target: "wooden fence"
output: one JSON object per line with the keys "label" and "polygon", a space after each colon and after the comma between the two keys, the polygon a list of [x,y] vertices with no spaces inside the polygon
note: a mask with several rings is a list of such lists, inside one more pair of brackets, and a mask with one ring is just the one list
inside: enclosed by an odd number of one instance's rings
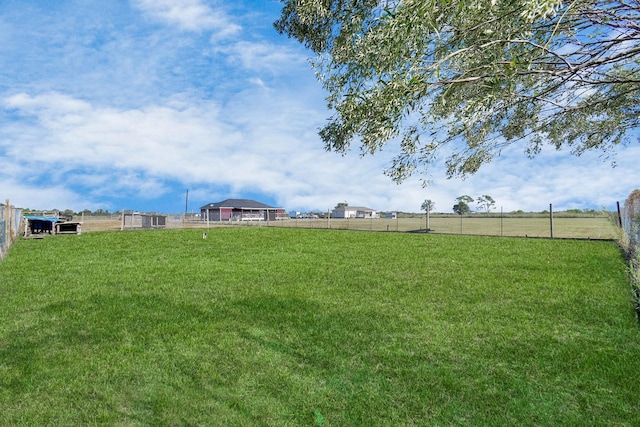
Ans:
{"label": "wooden fence", "polygon": [[16,239],[18,237],[20,228],[22,223],[22,210],[10,205],[8,198],[3,205],[0,202],[0,258],[4,257],[8,251],[11,245]]}

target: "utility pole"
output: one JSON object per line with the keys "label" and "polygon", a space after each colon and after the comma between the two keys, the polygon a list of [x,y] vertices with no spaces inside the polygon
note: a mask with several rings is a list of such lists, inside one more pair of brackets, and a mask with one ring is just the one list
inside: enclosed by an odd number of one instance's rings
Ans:
{"label": "utility pole", "polygon": [[185,209],[185,214],[183,222],[185,222],[187,218],[188,212],[188,203],[189,191],[187,188],[186,192]]}

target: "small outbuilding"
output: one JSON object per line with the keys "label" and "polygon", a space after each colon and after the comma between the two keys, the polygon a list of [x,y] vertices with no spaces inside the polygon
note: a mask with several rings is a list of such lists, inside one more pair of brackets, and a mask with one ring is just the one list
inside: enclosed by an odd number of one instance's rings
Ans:
{"label": "small outbuilding", "polygon": [[29,215],[24,217],[25,221],[25,236],[39,234],[54,234],[54,226],[58,221],[58,217],[38,216],[33,216]]}
{"label": "small outbuilding", "polygon": [[56,234],[75,234],[80,235],[82,232],[82,222],[66,221],[60,221],[55,224],[55,230]]}
{"label": "small outbuilding", "polygon": [[202,221],[268,221],[290,219],[284,208],[277,207],[273,207],[257,201],[248,199],[227,199],[221,202],[211,203],[200,207]]}
{"label": "small outbuilding", "polygon": [[25,223],[25,229],[24,236],[26,237],[30,236],[35,237],[41,236],[47,234],[51,235],[58,234],[81,234],[82,226],[81,222],[66,221],[55,216],[45,216],[29,215],[24,217]]}
{"label": "small outbuilding", "polygon": [[342,206],[332,210],[332,217],[335,218],[379,218],[379,214],[373,209],[365,207],[349,206]]}
{"label": "small outbuilding", "polygon": [[146,213],[130,211],[131,212],[123,212],[121,219],[122,221],[121,226],[121,230],[130,229],[157,229],[166,228],[166,221],[167,215],[165,215],[154,213]]}

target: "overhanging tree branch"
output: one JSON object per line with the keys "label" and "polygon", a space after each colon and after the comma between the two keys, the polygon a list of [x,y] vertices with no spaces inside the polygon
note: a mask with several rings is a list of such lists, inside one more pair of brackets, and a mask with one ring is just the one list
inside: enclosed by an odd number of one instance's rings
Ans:
{"label": "overhanging tree branch", "polygon": [[640,99],[640,4],[623,1],[574,0],[570,5],[554,0],[448,0],[409,0],[390,2],[383,8],[377,0],[284,0],[285,8],[275,28],[303,42],[319,55],[313,67],[329,93],[328,101],[335,114],[320,133],[328,149],[344,152],[354,140],[360,141],[363,153],[373,153],[392,139],[401,138],[400,152],[387,172],[399,182],[415,171],[436,161],[442,147],[452,144],[448,176],[473,173],[506,145],[524,143],[527,152],[535,154],[544,143],[558,148],[569,146],[577,153],[590,149],[615,150],[616,145],[625,141],[626,132],[637,128]]}

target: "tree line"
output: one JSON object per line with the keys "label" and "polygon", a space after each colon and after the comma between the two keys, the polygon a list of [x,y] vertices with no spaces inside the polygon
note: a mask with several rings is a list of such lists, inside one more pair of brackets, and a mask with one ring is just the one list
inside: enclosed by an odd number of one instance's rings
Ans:
{"label": "tree line", "polygon": [[118,211],[110,212],[109,210],[101,209],[96,209],[94,212],[89,209],[85,209],[81,211],[75,211],[71,209],[66,209],[62,210],[58,209],[42,210],[36,210],[28,208],[23,208],[23,214],[27,215],[46,212],[46,213],[53,214],[63,217],[69,217],[85,215],[86,216],[103,216],[118,215],[122,212]]}
{"label": "tree line", "polygon": [[[495,200],[489,195],[481,195],[475,199],[468,195],[463,195],[456,198],[457,203],[454,204],[452,209],[454,213],[461,215],[466,214],[471,212],[470,204],[475,202],[478,208],[488,213],[495,208]],[[421,210],[426,212],[428,214],[432,212],[435,208],[435,204],[432,200],[428,199],[421,204]]]}

